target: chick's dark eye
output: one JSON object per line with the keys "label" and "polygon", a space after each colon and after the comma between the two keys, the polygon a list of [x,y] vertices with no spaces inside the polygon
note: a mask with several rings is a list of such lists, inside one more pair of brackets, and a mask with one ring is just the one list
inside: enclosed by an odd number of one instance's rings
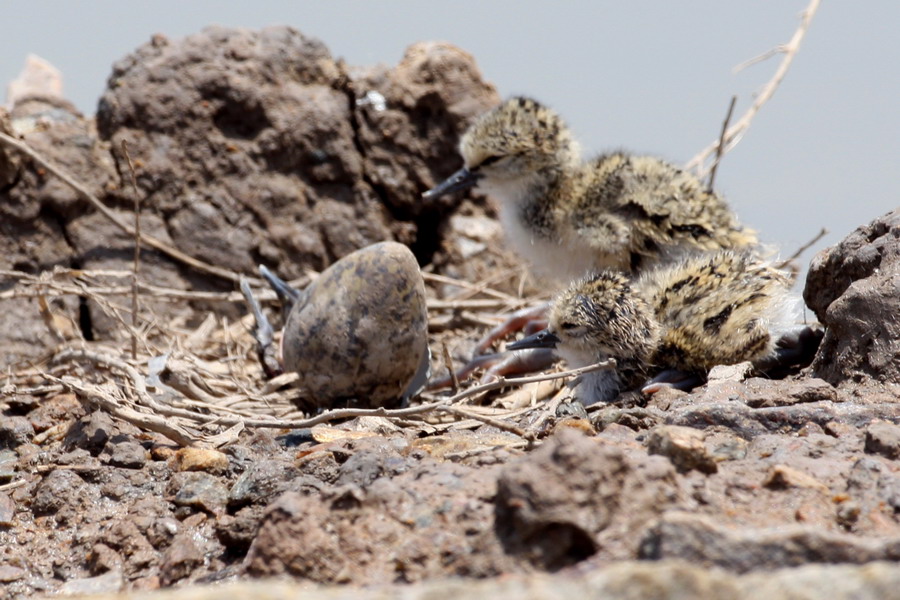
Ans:
{"label": "chick's dark eye", "polygon": [[486,158],[479,164],[479,167],[490,166],[488,165],[494,164],[500,160],[503,157],[498,155],[494,155]]}
{"label": "chick's dark eye", "polygon": [[571,330],[576,328],[577,326],[576,324],[569,322],[564,322],[560,324],[560,328],[563,330]]}

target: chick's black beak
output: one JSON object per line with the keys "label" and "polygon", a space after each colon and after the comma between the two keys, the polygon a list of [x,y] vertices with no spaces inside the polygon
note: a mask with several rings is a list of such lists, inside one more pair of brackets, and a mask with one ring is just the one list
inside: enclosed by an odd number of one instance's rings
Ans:
{"label": "chick's black beak", "polygon": [[555,334],[546,329],[506,346],[507,350],[515,350],[537,348],[555,348],[560,340]]}
{"label": "chick's black beak", "polygon": [[427,191],[422,194],[423,199],[428,200],[434,199],[446,194],[466,189],[475,185],[482,176],[464,167],[433,188]]}

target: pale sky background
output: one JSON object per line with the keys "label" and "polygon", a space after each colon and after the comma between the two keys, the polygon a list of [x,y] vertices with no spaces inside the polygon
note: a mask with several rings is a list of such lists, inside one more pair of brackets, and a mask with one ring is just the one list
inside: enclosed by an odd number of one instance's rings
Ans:
{"label": "pale sky background", "polygon": [[[244,2],[157,0],[152,2],[19,0],[6,5],[0,56],[0,85],[16,77],[28,53],[38,54],[64,72],[66,96],[86,113],[93,114],[113,62],[159,33],[178,39],[211,24],[253,28],[284,23],[323,41],[334,55],[352,64],[398,63],[407,44],[424,40],[447,40],[474,54],[485,77],[496,85],[503,96],[524,93],[555,107],[568,121],[588,154],[619,148],[657,155],[682,164],[717,137],[732,94],[739,96],[735,114],[740,116],[777,67],[779,56],[735,74],[734,66],[790,40],[808,0],[673,0],[556,2],[520,1],[309,1],[291,0]],[[739,146],[724,159],[716,183],[745,223],[788,255],[825,226],[832,232],[815,248],[834,244],[856,227],[900,205],[900,1],[890,0],[855,2],[824,0],[785,81],[759,115]],[[804,268],[813,253],[803,256]]]}

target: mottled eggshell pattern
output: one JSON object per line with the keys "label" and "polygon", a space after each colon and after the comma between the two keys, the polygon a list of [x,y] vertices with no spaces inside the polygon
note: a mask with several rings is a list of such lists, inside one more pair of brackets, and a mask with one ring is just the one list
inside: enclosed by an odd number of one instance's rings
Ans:
{"label": "mottled eggshell pattern", "polygon": [[282,343],[285,370],[298,372],[303,393],[298,403],[305,408],[329,408],[333,406],[396,407],[416,373],[427,350],[427,317],[424,283],[415,257],[406,246],[393,242],[381,242],[351,253],[329,267],[304,291],[304,298],[292,310],[287,320]]}

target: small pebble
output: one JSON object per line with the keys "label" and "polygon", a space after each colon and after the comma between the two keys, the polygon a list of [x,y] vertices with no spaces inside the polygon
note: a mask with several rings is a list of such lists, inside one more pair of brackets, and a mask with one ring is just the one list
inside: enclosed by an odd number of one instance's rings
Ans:
{"label": "small pebble", "polygon": [[147,460],[147,453],[141,444],[134,441],[129,440],[117,443],[108,444],[104,450],[104,454],[108,454],[108,461],[110,465],[117,467],[133,469],[139,469],[143,467]]}
{"label": "small pebble", "polygon": [[772,489],[785,489],[790,487],[814,489],[828,493],[828,487],[813,477],[805,473],[794,468],[779,464],[776,464],[771,467],[764,480],[763,486]]}
{"label": "small pebble", "polygon": [[4,417],[0,422],[0,448],[14,448],[31,441],[35,433],[33,426],[27,418],[19,416],[14,416],[10,417]]}
{"label": "small pebble", "polygon": [[15,503],[6,493],[0,493],[0,527],[10,527],[14,525],[14,519],[16,507]]}
{"label": "small pebble", "polygon": [[0,450],[0,484],[10,481],[15,475],[16,467],[18,462],[18,458],[16,452],[7,449],[5,450]]}
{"label": "small pebble", "polygon": [[56,512],[68,503],[76,500],[82,493],[85,483],[76,473],[67,469],[57,469],[47,474],[38,485],[35,491],[31,507],[35,515],[51,514]]}
{"label": "small pebble", "polygon": [[0,583],[10,583],[24,577],[27,573],[24,569],[9,565],[0,565]]}
{"label": "small pebble", "polygon": [[286,488],[289,483],[297,477],[299,471],[290,461],[276,460],[263,460],[251,465],[238,479],[231,488],[229,495],[229,507],[233,508],[263,502]]}
{"label": "small pebble", "polygon": [[680,472],[686,472],[694,469],[709,474],[717,472],[718,467],[715,461],[706,449],[704,442],[705,434],[701,431],[693,428],[673,425],[665,425],[657,427],[651,431],[647,444],[649,453],[666,456]]}
{"label": "small pebble", "polygon": [[204,554],[194,541],[189,535],[176,536],[169,548],[165,551],[160,568],[160,580],[162,584],[167,586],[190,575],[193,570],[204,562]]}
{"label": "small pebble", "polygon": [[180,449],[175,452],[172,462],[172,468],[177,471],[203,471],[218,474],[223,473],[228,467],[229,463],[227,455],[219,451],[213,449],[186,447]]}
{"label": "small pebble", "polygon": [[865,451],[868,453],[878,454],[890,459],[896,459],[900,458],[900,426],[884,421],[875,421],[867,427],[865,437]]}
{"label": "small pebble", "polygon": [[227,491],[225,487],[216,477],[204,472],[184,472],[174,474],[169,484],[169,489],[174,490],[172,502],[178,506],[197,508],[215,514],[220,514],[224,511],[227,500]]}

